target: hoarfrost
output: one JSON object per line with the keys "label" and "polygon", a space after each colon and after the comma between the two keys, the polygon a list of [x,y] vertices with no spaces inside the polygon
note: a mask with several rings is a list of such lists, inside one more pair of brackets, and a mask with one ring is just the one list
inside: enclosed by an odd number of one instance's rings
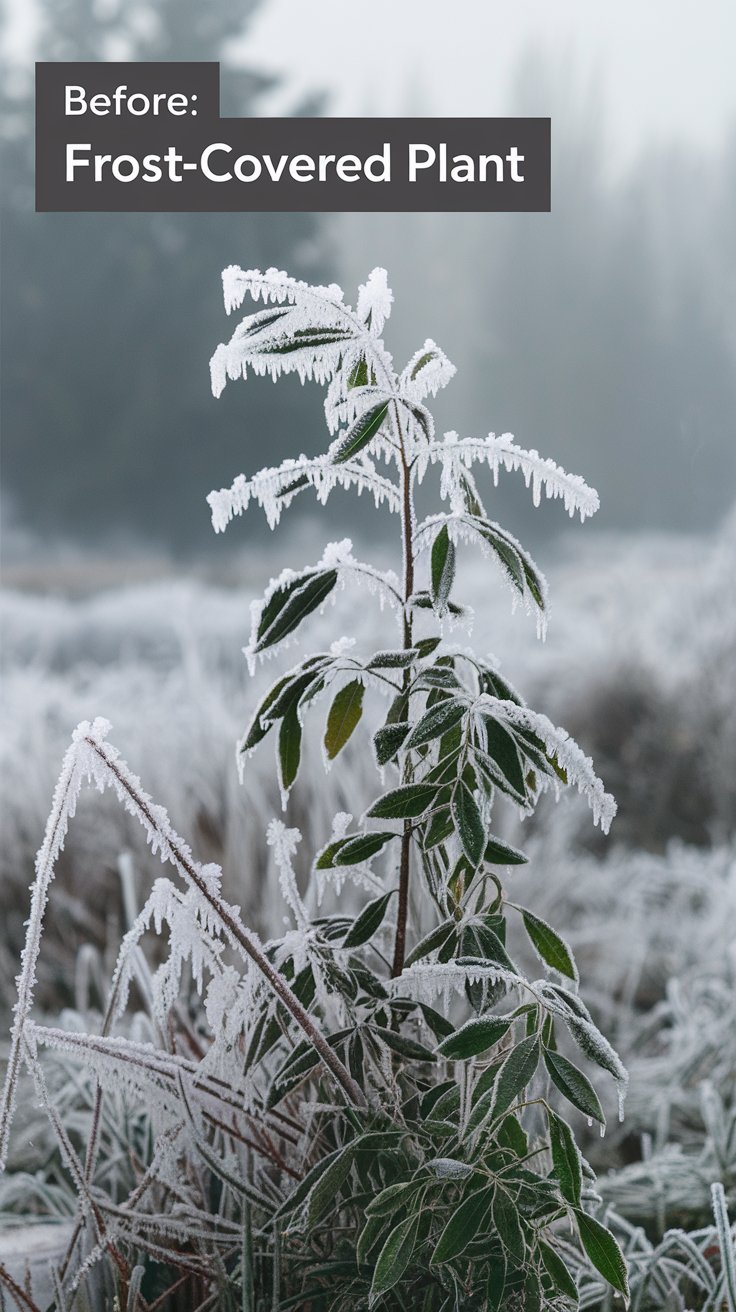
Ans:
{"label": "hoarfrost", "polygon": [[501,466],[510,472],[518,470],[522,473],[527,487],[531,486],[534,505],[539,506],[543,488],[548,499],[560,498],[571,518],[577,511],[583,520],[597,512],[600,503],[597,492],[588,486],[579,475],[569,474],[550,459],[541,457],[535,449],[526,450],[516,445],[511,434],[496,435],[491,432],[486,439],[460,439],[455,430],[445,433],[443,442],[430,442],[419,455],[417,466],[417,479],[421,482],[429,464],[441,463],[444,471],[445,495],[449,495],[449,490],[461,471],[470,469],[475,462],[488,464],[496,486]]}

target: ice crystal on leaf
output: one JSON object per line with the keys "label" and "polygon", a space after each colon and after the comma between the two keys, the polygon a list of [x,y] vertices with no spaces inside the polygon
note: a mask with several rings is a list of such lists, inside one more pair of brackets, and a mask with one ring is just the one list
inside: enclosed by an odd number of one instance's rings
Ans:
{"label": "ice crystal on leaf", "polygon": [[539,784],[541,788],[553,787],[558,789],[561,781],[577,788],[590,806],[595,824],[600,824],[602,831],[608,833],[617,809],[615,799],[607,792],[594,770],[592,760],[588,758],[564,729],[554,726],[546,716],[511,701],[494,698],[484,694],[477,700],[476,709],[489,712],[508,724],[533,733],[542,739],[548,751],[555,759],[559,770],[551,777],[540,776]]}
{"label": "ice crystal on leaf", "polygon": [[487,464],[492,474],[494,486],[498,485],[499,472],[502,467],[511,472],[519,470],[522,474],[528,488],[531,484],[533,503],[539,506],[543,489],[549,499],[562,499],[565,509],[572,518],[577,511],[582,520],[595,514],[600,504],[597,492],[588,486],[580,476],[569,474],[551,460],[540,456],[536,449],[526,450],[516,445],[511,434],[496,435],[491,432],[486,439],[460,439],[455,431],[445,433],[444,441],[431,443],[420,453],[417,468],[417,479],[421,482],[429,465],[440,463],[443,470],[442,495],[449,495],[449,489],[454,486],[458,474],[478,463]]}

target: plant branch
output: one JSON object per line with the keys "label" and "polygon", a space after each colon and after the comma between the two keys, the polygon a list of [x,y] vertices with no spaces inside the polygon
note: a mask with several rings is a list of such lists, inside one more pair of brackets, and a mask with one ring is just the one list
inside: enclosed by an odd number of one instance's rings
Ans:
{"label": "plant branch", "polygon": [[163,846],[169,849],[173,862],[190,883],[194,885],[215,913],[231,942],[251,959],[265,978],[273,991],[300,1027],[352,1104],[361,1107],[367,1107],[365,1095],[335,1052],[330,1047],[282,975],[273,966],[239,920],[236,913],[211,892],[198,870],[174,838],[163,834],[157,818],[120,769],[93,737],[89,736],[84,741],[101,759],[148,826],[159,835]]}
{"label": "plant branch", "polygon": [[[395,408],[397,430],[400,441],[403,559],[404,614],[403,627],[403,648],[408,651],[413,645],[412,617],[409,601],[414,591],[414,574],[415,568],[413,534],[413,504],[411,478],[411,468],[407,458],[397,404]],[[411,865],[411,823],[407,819],[404,823],[401,843],[397,921],[392,969],[393,978],[400,975],[403,969],[406,949],[406,936]],[[408,700],[411,684],[411,670],[405,669],[402,682],[403,690]]]}

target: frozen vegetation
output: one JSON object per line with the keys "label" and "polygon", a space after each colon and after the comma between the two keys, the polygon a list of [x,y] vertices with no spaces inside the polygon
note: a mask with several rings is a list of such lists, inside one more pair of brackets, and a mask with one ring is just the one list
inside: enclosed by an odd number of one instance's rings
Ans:
{"label": "frozen vegetation", "polygon": [[[576,959],[594,1020],[623,1058],[630,1076],[626,1119],[617,1123],[614,1086],[600,1088],[609,1126],[605,1139],[576,1121],[576,1135],[596,1174],[604,1215],[628,1255],[633,1307],[734,1312],[736,1294],[728,1213],[736,1207],[736,1026],[733,1003],[736,969],[736,598],[733,587],[736,521],[706,539],[565,539],[547,569],[552,599],[548,629],[545,581],[515,590],[530,616],[512,614],[513,593],[498,587],[486,561],[458,566],[458,589],[475,605],[472,623],[445,633],[451,650],[471,648],[495,665],[538,711],[533,717],[486,693],[482,710],[539,735],[584,796],[542,797],[537,811],[521,819],[518,804],[494,807],[494,830],[504,844],[523,846],[531,861],[508,871],[508,889],[544,920],[562,928]],[[211,1031],[227,1030],[232,974],[222,970],[220,937],[236,955],[278,936],[277,963],[308,961],[309,918],[334,912],[353,917],[367,896],[348,882],[339,895],[306,882],[307,859],[325,846],[337,813],[336,841],[377,795],[375,766],[365,738],[354,737],[325,775],[322,712],[305,722],[301,775],[288,806],[288,830],[280,821],[291,782],[268,741],[245,763],[245,789],[239,786],[234,752],[269,685],[297,659],[292,652],[260,664],[264,613],[294,575],[249,552],[238,589],[184,580],[99,592],[73,601],[11,592],[3,595],[2,884],[4,931],[0,964],[0,1001],[9,1022],[34,859],[72,729],[103,711],[114,727],[87,723],[67,757],[67,780],[88,768],[105,792],[83,792],[57,865],[34,992],[28,949],[20,995],[26,1042],[57,1050],[57,1060],[35,1065],[36,1097],[57,1115],[56,1136],[24,1106],[0,1194],[5,1216],[71,1217],[77,1203],[57,1156],[74,1179],[76,1155],[64,1150],[84,1130],[98,1094],[75,1060],[85,1030],[98,1030],[110,978],[120,1015],[130,988],[134,1014],[92,1064],[101,1088],[111,1089],[125,1054],[145,1062],[176,999],[185,955]],[[348,664],[354,653],[397,647],[396,580],[386,561],[360,566],[367,549],[336,543],[315,569],[346,578],[331,607],[310,616],[309,646]],[[191,1103],[193,1066],[205,1022],[194,1012],[176,1019],[191,1048],[189,1063],[161,1061],[150,1077],[162,1099],[187,1107],[194,1142],[208,1166],[216,1082],[231,1075],[221,1046],[203,1064],[208,1104]],[[150,1122],[135,1079],[98,1128],[107,1193],[124,1197],[136,1188],[136,1163],[150,1160]],[[483,448],[486,480],[514,470],[582,516],[596,509],[595,493],[549,463],[501,438]],[[209,498],[217,529],[258,501],[275,523],[303,467],[270,470]],[[426,433],[423,465],[441,460],[446,479],[443,512],[416,525],[417,541],[447,530],[455,544],[472,537],[474,518],[460,502],[452,449]],[[357,481],[387,510],[393,494],[378,466],[313,463],[308,475],[320,499]],[[561,1250],[579,1279],[582,1307],[608,1308],[612,1292],[563,1245]],[[139,954],[139,938],[156,966],[162,951],[143,931],[165,923],[186,947],[155,976]],[[210,1224],[188,1197],[165,1238],[174,1243]],[[212,362],[216,389],[241,369],[236,338]],[[509,949],[520,969],[539,973],[528,939],[510,926]],[[166,884],[145,832],[183,874],[188,893]],[[93,1307],[110,1296],[95,1258],[104,1242],[87,1246]],[[409,993],[412,973],[436,974],[441,994],[450,970],[436,960],[392,981]],[[335,427],[360,422],[358,400],[334,398]],[[451,367],[432,342],[425,344],[435,376],[426,391],[449,380]],[[225,1254],[240,1231],[224,1214],[222,1236],[206,1235],[213,1252]],[[95,1145],[77,1187],[94,1213]],[[390,304],[382,287],[368,285],[377,333]],[[614,810],[607,789],[619,799],[619,815],[605,844],[590,822],[586,801],[607,831]],[[110,741],[170,818],[173,831],[119,762]],[[176,1178],[174,1140],[158,1165],[168,1188]],[[250,613],[246,601],[273,572],[279,579]],[[458,1178],[462,1163],[437,1157],[436,1177]],[[42,882],[59,835],[52,825],[38,871]],[[236,1160],[225,1153],[213,1169],[226,1183]],[[225,291],[236,308],[246,292],[233,275]],[[613,1049],[600,1045],[608,1071],[622,1081]],[[202,930],[195,946],[181,927],[193,918]],[[75,1290],[76,1275],[57,1296],[59,1310]],[[67,804],[62,787],[56,802],[61,828]],[[260,985],[250,982],[252,1007],[260,1006]],[[552,727],[564,723],[582,751]],[[137,1308],[135,1269],[126,1286]],[[482,977],[465,966],[471,990]],[[201,990],[209,970],[219,986]],[[330,362],[313,371],[328,382]],[[185,834],[199,866],[174,831]],[[255,673],[248,679],[241,648]]]}
{"label": "frozen vegetation", "polygon": [[[643,1272],[658,1271],[653,1306],[666,1306],[666,1290],[688,1287],[686,1274],[696,1267],[707,1286],[713,1274],[710,1185],[722,1180],[733,1215],[736,1198],[736,1114],[732,1078],[736,1062],[736,698],[736,606],[730,580],[736,548],[732,522],[708,539],[623,538],[558,548],[547,571],[554,601],[545,645],[496,595],[475,611],[473,645],[495,652],[534,704],[572,727],[619,799],[620,809],[607,853],[596,852],[573,800],[545,809],[543,832],[526,841],[531,863],[514,877],[533,887],[535,904],[543,918],[564,926],[588,985],[589,1004],[630,1070],[625,1124],[585,1143],[604,1197],[622,1218],[617,1233]],[[222,863],[227,891],[264,934],[283,930],[283,906],[269,879],[265,830],[280,801],[267,751],[252,757],[245,790],[238,785],[233,753],[254,701],[240,653],[248,638],[247,581],[269,571],[270,562],[247,555],[239,563],[243,589],[182,579],[96,593],[72,600],[16,592],[3,594],[2,873],[2,1006],[6,1025],[12,1003],[33,861],[71,727],[103,706],[114,724],[114,739],[203,859]],[[108,795],[83,797],[61,858],[39,971],[39,1005],[52,1015],[60,1003],[84,1015],[97,1004],[120,936],[158,871],[129,815]],[[319,734],[315,731],[302,781],[300,825],[308,842],[318,843],[336,813],[372,797],[372,766],[360,748],[347,753],[341,767],[322,778]],[[6,1225],[18,1214],[69,1216],[74,1198],[55,1182],[54,1152],[42,1122],[34,1118],[1,1186]],[[348,633],[378,635],[358,592],[339,597],[341,625]],[[524,827],[510,809],[504,834],[521,842]],[[332,629],[330,614],[313,619],[315,643]],[[78,1101],[78,1086],[64,1085],[61,1071],[60,1106]],[[634,774],[630,797],[620,787],[623,757]],[[675,1307],[706,1306],[693,1294]],[[467,593],[479,596],[471,574]],[[255,676],[265,689],[268,669]]]}

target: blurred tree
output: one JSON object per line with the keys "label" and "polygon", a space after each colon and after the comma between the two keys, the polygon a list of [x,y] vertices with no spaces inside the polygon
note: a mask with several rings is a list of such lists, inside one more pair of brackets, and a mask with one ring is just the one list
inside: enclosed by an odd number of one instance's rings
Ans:
{"label": "blurred tree", "polygon": [[[4,493],[15,513],[34,536],[152,540],[179,550],[206,545],[212,536],[204,497],[211,487],[231,480],[242,468],[262,464],[276,413],[280,451],[298,454],[309,442],[297,385],[274,398],[262,383],[246,399],[215,407],[209,392],[208,359],[223,330],[219,271],[229,262],[260,266],[290,264],[303,276],[320,276],[320,232],[313,215],[233,214],[35,214],[33,208],[33,91],[30,69],[8,69],[4,80],[3,347]],[[208,7],[195,0],[40,0],[36,56],[46,60],[222,60],[223,114],[247,115],[268,80],[228,63],[227,43],[242,34],[259,0],[219,0]],[[314,396],[315,432],[321,432],[319,400]]]}

